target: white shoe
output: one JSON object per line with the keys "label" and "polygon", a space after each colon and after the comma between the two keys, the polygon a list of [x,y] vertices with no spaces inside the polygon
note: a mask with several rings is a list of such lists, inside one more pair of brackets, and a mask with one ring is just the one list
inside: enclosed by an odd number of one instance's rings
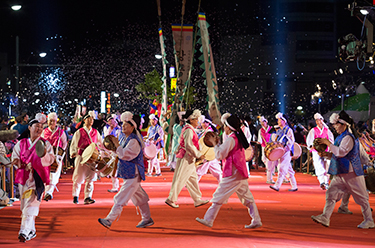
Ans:
{"label": "white shoe", "polygon": [[340,208],[342,207],[339,207],[338,212],[338,213],[345,214],[353,214],[353,212],[349,211],[351,210]]}
{"label": "white shoe", "polygon": [[375,228],[375,224],[373,220],[364,220],[364,221],[356,227],[363,229],[368,229]]}
{"label": "white shoe", "polygon": [[173,208],[179,208],[179,205],[176,204],[169,199],[167,198],[165,202],[166,204]]}
{"label": "white shoe", "polygon": [[255,222],[253,223],[249,224],[251,225],[245,225],[245,228],[252,229],[254,229],[262,226],[262,223],[260,222]]}
{"label": "white shoe", "polygon": [[207,221],[204,219],[198,218],[197,216],[196,221],[206,226],[211,228],[213,225],[214,224]]}
{"label": "white shoe", "polygon": [[208,201],[210,200],[198,200],[198,201],[194,203],[195,208],[196,207],[199,207],[204,205],[210,202]]}
{"label": "white shoe", "polygon": [[321,224],[326,227],[329,227],[330,221],[325,218],[324,216],[320,215],[316,216],[311,216],[312,220],[316,222]]}

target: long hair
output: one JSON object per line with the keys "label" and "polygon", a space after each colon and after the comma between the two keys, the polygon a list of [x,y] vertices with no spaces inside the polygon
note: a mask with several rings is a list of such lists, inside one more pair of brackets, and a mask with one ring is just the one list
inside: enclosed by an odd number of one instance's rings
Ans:
{"label": "long hair", "polygon": [[232,130],[235,134],[239,142],[244,149],[247,149],[249,146],[247,139],[242,130],[241,127],[240,119],[235,115],[230,115],[232,116],[228,117],[227,122],[230,126],[234,128],[236,130]]}

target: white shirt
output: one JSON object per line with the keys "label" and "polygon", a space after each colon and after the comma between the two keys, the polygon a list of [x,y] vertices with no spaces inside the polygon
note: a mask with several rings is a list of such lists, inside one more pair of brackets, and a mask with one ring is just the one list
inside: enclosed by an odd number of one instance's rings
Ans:
{"label": "white shirt", "polygon": [[229,134],[222,145],[219,144],[214,147],[215,154],[215,158],[218,160],[222,160],[226,158],[231,150],[233,149],[235,145],[235,141],[234,138],[230,137],[231,134]]}
{"label": "white shirt", "polygon": [[[314,129],[316,128],[312,128],[309,132],[306,138],[306,143],[308,148],[312,147],[313,146],[314,136],[315,138],[315,133]],[[334,136],[330,130],[328,128],[328,140],[332,143],[334,143]],[[322,131],[323,133],[324,127],[323,125],[323,129],[319,129],[321,128],[317,127],[319,130],[321,135]]]}
{"label": "white shirt", "polygon": [[[78,155],[78,143],[80,139],[80,132],[78,129],[74,134],[71,142],[70,149],[70,153],[71,155],[74,154]],[[97,143],[95,144],[99,145],[99,147],[103,148],[102,141],[102,137],[100,136],[98,131],[96,129],[97,133]],[[89,129],[85,126],[83,127],[89,135],[90,131],[91,133],[92,128]]]}
{"label": "white shirt", "polygon": [[120,159],[127,161],[130,161],[137,157],[141,150],[141,147],[139,143],[136,139],[131,139],[125,147],[123,148],[121,145],[117,147],[116,153]]}
{"label": "white shirt", "polygon": [[[65,132],[61,129],[62,130],[62,134],[60,138],[59,144],[62,144],[62,149],[65,150],[67,146],[67,138]],[[56,127],[54,131],[50,129],[52,128],[49,127],[48,128],[52,133],[53,134],[57,131],[58,127]],[[44,129],[41,135],[42,138],[44,138],[45,132],[44,134]]]}
{"label": "white shirt", "polygon": [[[185,148],[186,152],[191,155],[195,158],[198,158],[202,156],[202,155],[198,149],[195,146],[192,141],[193,138],[195,133],[194,132],[192,129],[188,128],[187,128],[182,134],[184,138]],[[190,127],[194,129],[191,125],[187,123],[186,125],[190,125]]]}

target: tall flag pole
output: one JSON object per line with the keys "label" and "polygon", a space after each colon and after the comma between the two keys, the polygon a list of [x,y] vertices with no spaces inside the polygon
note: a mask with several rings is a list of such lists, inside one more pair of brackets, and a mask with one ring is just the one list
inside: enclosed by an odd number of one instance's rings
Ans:
{"label": "tall flag pole", "polygon": [[206,21],[206,17],[205,13],[201,12],[199,14],[199,19],[198,23],[200,30],[200,35],[201,37],[199,43],[203,44],[202,45],[200,50],[203,54],[199,59],[204,62],[200,67],[205,70],[202,76],[206,79],[204,82],[207,87],[207,95],[208,93],[207,100],[208,104],[207,106],[208,112],[212,119],[215,124],[221,125],[221,116],[219,108],[219,100],[217,80],[215,68],[214,63],[213,55],[209,38],[208,29],[209,25]]}
{"label": "tall flag pole", "polygon": [[159,27],[159,31],[158,29],[160,43],[161,49],[162,61],[163,69],[163,73],[162,82],[163,80],[162,89],[162,99],[161,108],[160,119],[162,120],[164,115],[167,113],[167,104],[168,106],[167,99],[167,73],[166,64],[168,64],[168,62],[166,59],[165,46],[164,41],[165,39],[163,35],[161,23],[161,13],[160,0],[157,0],[158,9]]}

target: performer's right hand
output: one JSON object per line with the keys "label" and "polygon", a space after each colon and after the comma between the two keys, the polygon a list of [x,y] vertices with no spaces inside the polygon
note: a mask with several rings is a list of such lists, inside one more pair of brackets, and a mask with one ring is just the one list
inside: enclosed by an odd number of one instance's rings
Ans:
{"label": "performer's right hand", "polygon": [[72,153],[74,154],[71,154],[71,158],[75,158],[76,157],[76,153]]}
{"label": "performer's right hand", "polygon": [[205,155],[203,155],[199,157],[198,160],[201,160],[205,159]]}
{"label": "performer's right hand", "polygon": [[17,158],[13,160],[11,164],[12,166],[16,165],[14,166],[18,166],[20,162],[21,161]]}

